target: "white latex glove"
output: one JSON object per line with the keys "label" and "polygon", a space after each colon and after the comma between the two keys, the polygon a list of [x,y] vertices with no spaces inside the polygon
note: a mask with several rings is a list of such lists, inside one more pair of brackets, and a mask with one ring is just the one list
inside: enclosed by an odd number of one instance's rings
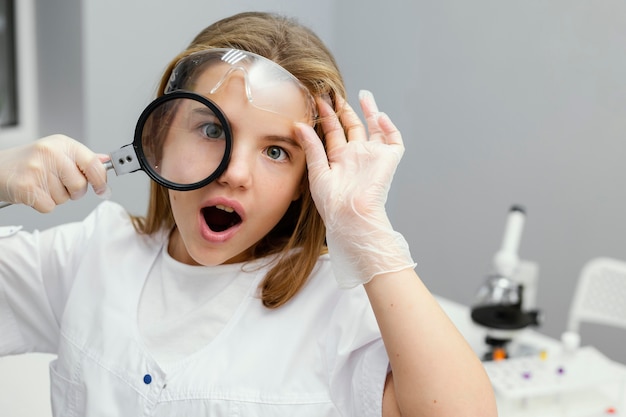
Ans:
{"label": "white latex glove", "polygon": [[28,205],[40,212],[48,212],[69,199],[78,199],[86,193],[88,184],[91,184],[97,195],[106,196],[109,191],[106,181],[106,169],[101,161],[108,160],[108,156],[95,154],[84,145],[66,136],[60,135],[53,135],[23,146],[0,151],[0,201]]}
{"label": "white latex glove", "polygon": [[385,210],[385,204],[393,176],[404,151],[401,135],[387,115],[379,112],[372,94],[365,90],[359,94],[361,107],[367,120],[367,130],[353,109],[343,99],[336,104],[341,110],[338,119],[330,105],[322,100],[317,100],[326,140],[326,152],[314,129],[304,124],[298,124],[296,130],[306,154],[311,194],[327,229],[327,242],[335,275],[340,287],[349,288],[368,282],[377,275],[415,267],[407,243],[402,235],[393,230]]}

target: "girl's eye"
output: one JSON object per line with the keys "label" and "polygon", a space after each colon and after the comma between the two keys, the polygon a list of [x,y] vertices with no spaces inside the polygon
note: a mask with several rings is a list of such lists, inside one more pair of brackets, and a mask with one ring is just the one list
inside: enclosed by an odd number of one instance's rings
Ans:
{"label": "girl's eye", "polygon": [[283,160],[287,158],[288,156],[287,152],[282,148],[278,146],[271,146],[267,148],[266,153],[268,157],[274,160],[282,161]]}
{"label": "girl's eye", "polygon": [[204,124],[201,128],[203,134],[208,137],[214,139],[220,138],[223,134],[223,129],[219,124],[213,123],[206,123],[208,124]]}

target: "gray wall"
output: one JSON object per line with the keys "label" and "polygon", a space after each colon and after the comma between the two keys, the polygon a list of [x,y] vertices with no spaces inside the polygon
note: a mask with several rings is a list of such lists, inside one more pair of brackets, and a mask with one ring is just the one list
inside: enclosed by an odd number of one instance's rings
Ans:
{"label": "gray wall", "polygon": [[[512,203],[525,204],[528,213],[519,256],[539,263],[538,304],[546,316],[542,330],[558,338],[563,330],[579,269],[592,257],[603,255],[626,259],[626,195],[624,191],[626,147],[626,2],[615,0],[602,1],[564,0],[515,2],[488,0],[450,0],[405,2],[385,1],[342,2],[337,14],[348,27],[341,32],[336,49],[354,99],[358,88],[369,88],[402,130],[407,150],[393,186],[388,206],[394,225],[408,237],[420,274],[434,292],[469,305],[475,292],[491,269],[491,259],[501,244],[507,210]],[[611,333],[612,340],[583,327],[583,342],[598,344],[613,357],[626,362],[625,336]]]}
{"label": "gray wall", "polygon": [[[569,0],[506,2],[492,0],[384,1],[305,2],[273,1],[229,2],[182,0],[176,2],[147,0],[95,2],[38,0],[40,54],[41,134],[65,132],[85,141],[92,149],[105,152],[130,142],[136,117],[152,96],[162,67],[206,24],[222,16],[244,9],[271,9],[295,15],[318,31],[333,49],[344,72],[353,104],[359,88],[372,89],[380,104],[402,130],[407,150],[395,179],[388,206],[394,225],[407,237],[418,265],[418,273],[435,293],[469,305],[491,267],[491,259],[501,243],[506,213],[513,202],[527,206],[528,215],[520,250],[521,257],[540,264],[538,304],[546,315],[542,330],[556,338],[562,332],[578,272],[588,259],[601,255],[626,259],[626,198],[622,190],[626,144],[622,137],[626,131],[626,3],[616,0],[597,2]],[[17,222],[40,228],[83,216],[98,202],[92,197],[57,208],[54,214],[43,216],[15,206],[2,212],[3,223]],[[147,182],[141,173],[119,178],[111,177],[114,198],[136,212],[144,211]],[[598,344],[612,356],[626,363],[622,340],[617,345],[593,335],[587,340]]]}

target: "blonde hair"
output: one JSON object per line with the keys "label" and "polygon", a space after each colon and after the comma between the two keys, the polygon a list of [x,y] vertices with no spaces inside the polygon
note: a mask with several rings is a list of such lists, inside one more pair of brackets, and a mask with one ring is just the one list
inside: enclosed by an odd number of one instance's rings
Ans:
{"label": "blonde hair", "polygon": [[[178,60],[196,51],[214,48],[233,48],[255,53],[275,61],[301,81],[309,90],[314,97],[324,97],[334,104],[338,96],[345,97],[345,87],[338,67],[331,53],[316,34],[292,18],[266,12],[244,12],[221,20],[209,26],[197,35],[186,50],[172,60],[163,75],[157,95],[162,96],[171,73]],[[302,288],[321,254],[326,252],[324,224],[314,204],[308,185],[308,180],[305,175],[302,184],[302,195],[297,201],[293,202],[277,225],[249,250],[253,259],[277,253],[278,261],[271,267],[260,286],[262,302],[267,308],[276,308],[286,303]],[[169,229],[175,226],[167,189],[152,182],[148,211],[146,217],[133,217],[135,227],[140,233],[151,234],[163,229]],[[322,127],[317,123],[316,129],[319,136],[324,141]]]}

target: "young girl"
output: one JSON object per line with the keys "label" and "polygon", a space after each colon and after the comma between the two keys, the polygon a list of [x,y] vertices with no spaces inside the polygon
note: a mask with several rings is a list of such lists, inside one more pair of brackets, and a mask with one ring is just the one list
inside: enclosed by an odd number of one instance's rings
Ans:
{"label": "young girl", "polygon": [[[103,202],[83,221],[32,233],[4,228],[0,243],[0,353],[51,352],[59,356],[50,366],[53,415],[58,416],[456,416],[496,416],[494,396],[482,365],[417,276],[405,239],[391,228],[384,207],[392,176],[404,150],[401,136],[386,114],[380,113],[370,92],[360,92],[360,104],[367,122],[365,126],[345,100],[344,85],[332,55],[311,31],[288,18],[266,13],[243,13],[221,20],[202,31],[165,71],[157,96],[189,91],[212,100],[227,118],[228,126],[213,117],[194,131],[213,144],[232,132],[232,150],[228,166],[214,181],[193,190],[179,191],[153,182],[147,216],[134,218],[113,202]],[[56,134],[23,147],[0,152],[0,201],[26,204],[42,212],[85,193],[89,183],[98,194],[107,194],[105,156],[96,154],[70,138]],[[175,163],[158,168],[182,179],[210,157],[199,147],[185,153],[180,142],[166,142],[162,153],[177,154]]]}

